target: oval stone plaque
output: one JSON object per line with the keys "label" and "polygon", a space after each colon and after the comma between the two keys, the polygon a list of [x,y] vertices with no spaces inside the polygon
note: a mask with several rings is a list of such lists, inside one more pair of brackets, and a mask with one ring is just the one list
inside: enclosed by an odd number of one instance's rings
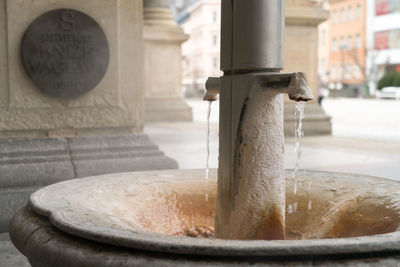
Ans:
{"label": "oval stone plaque", "polygon": [[103,31],[96,21],[82,12],[70,9],[57,9],[45,13],[32,22],[25,33],[22,42],[22,58],[24,67],[28,75],[41,90],[51,95],[64,98],[74,98],[86,93],[92,89],[101,81],[105,74],[109,64],[110,53],[107,39]]}

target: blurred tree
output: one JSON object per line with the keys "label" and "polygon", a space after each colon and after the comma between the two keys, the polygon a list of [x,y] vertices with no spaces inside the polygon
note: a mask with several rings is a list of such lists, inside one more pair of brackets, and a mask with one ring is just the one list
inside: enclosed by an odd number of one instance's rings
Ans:
{"label": "blurred tree", "polygon": [[398,72],[396,72],[396,76],[394,82],[394,86],[396,87],[400,87],[400,73]]}
{"label": "blurred tree", "polygon": [[[366,96],[370,95],[369,88],[369,84],[372,80],[375,84],[376,82],[376,78],[378,74],[378,67],[376,63],[376,60],[380,52],[379,50],[371,49],[366,49],[362,55],[360,55],[357,51],[357,49],[349,49],[351,50],[347,50],[347,55],[351,57],[355,65],[356,66],[357,66],[360,71],[361,76],[360,79],[365,89]],[[370,60],[372,65],[368,68],[366,63],[362,64],[362,60],[367,58],[368,56]],[[384,67],[385,66],[389,63],[390,59],[388,57],[386,63],[384,63]]]}
{"label": "blurred tree", "polygon": [[390,72],[386,74],[378,81],[378,89],[380,90],[385,87],[395,86],[396,87],[400,87],[400,72]]}
{"label": "blurred tree", "polygon": [[[355,48],[346,51],[347,57],[350,57],[353,62],[358,69],[360,75],[358,79],[363,88],[362,90],[364,91],[365,96],[369,96],[369,93],[368,84],[372,78],[374,74],[375,68],[369,68],[369,70],[366,66],[365,60],[369,51],[369,50],[366,49],[363,54],[359,54],[359,49]],[[376,53],[373,53],[373,56],[376,57]]]}

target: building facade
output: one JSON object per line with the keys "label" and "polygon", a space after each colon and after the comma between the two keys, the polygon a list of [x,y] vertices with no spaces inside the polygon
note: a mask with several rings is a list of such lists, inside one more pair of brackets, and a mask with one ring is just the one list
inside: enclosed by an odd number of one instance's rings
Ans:
{"label": "building facade", "polygon": [[189,40],[182,45],[183,65],[183,83],[187,97],[198,96],[204,92],[204,85],[207,77],[214,76],[221,76],[220,65],[220,24],[221,2],[218,0],[200,0],[189,7],[182,13],[178,19],[184,31],[190,34]]}
{"label": "building facade", "polygon": [[400,0],[368,0],[367,25],[367,46],[372,49],[368,49],[367,65],[368,69],[371,74],[370,87],[373,93],[376,89],[377,82],[385,73],[395,71],[400,72]]}
{"label": "building facade", "polygon": [[319,73],[321,79],[330,90],[331,95],[353,97],[357,97],[369,94],[365,90],[365,86],[368,80],[366,69],[366,56],[367,52],[366,41],[366,0],[331,0],[326,3],[330,13],[330,19],[319,27]]}
{"label": "building facade", "polygon": [[[318,27],[318,70],[319,86],[324,88],[328,84],[329,78],[329,48],[328,50],[329,42],[329,30],[330,28],[329,19],[321,23]],[[323,1],[323,7],[325,10],[329,10],[329,5],[328,1]]]}

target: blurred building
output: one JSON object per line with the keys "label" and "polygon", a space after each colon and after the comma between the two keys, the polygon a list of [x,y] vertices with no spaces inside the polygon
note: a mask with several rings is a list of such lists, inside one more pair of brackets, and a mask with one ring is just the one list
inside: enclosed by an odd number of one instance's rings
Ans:
{"label": "blurred building", "polygon": [[367,52],[366,41],[366,0],[330,0],[325,2],[327,8],[329,9],[330,17],[328,21],[319,26],[319,73],[321,78],[329,89],[331,95],[350,97],[358,97],[367,94],[365,90],[365,86],[369,78],[366,72],[366,56]]}
{"label": "blurred building", "polygon": [[183,11],[194,4],[195,3],[199,1],[200,0],[170,0],[172,11],[173,9],[173,13],[177,22],[179,23],[181,16],[184,12]]}
{"label": "blurred building", "polygon": [[[329,42],[329,19],[319,24],[318,29],[318,67],[319,87],[327,87],[329,80],[329,48],[328,50]],[[322,2],[323,7],[325,10],[329,10],[329,4],[327,0]]]}
{"label": "blurred building", "polygon": [[371,74],[370,88],[373,93],[375,89],[377,80],[387,72],[396,71],[400,72],[400,0],[368,0],[367,27],[367,46],[372,48],[368,50],[368,68]]}
{"label": "blurred building", "polygon": [[178,16],[178,20],[185,32],[190,34],[189,40],[182,45],[183,65],[183,83],[186,92],[186,96],[191,97],[199,96],[203,94],[204,86],[206,78],[213,76],[221,76],[222,72],[219,70],[220,66],[220,22],[221,4],[220,0],[200,0],[189,6]]}

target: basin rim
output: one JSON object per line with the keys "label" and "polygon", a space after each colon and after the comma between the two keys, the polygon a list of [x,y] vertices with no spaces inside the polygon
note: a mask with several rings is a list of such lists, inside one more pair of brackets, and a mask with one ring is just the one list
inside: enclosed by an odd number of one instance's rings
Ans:
{"label": "basin rim", "polygon": [[[35,213],[47,217],[56,228],[74,236],[106,244],[157,252],[188,255],[223,256],[269,257],[282,256],[307,256],[375,253],[389,253],[400,252],[400,232],[394,232],[386,234],[349,238],[298,240],[275,240],[271,241],[257,240],[250,240],[246,241],[236,240],[209,239],[171,236],[155,233],[126,231],[109,227],[87,227],[66,222],[63,218],[61,210],[54,211],[45,206],[37,200],[37,196],[55,187],[74,184],[79,187],[80,182],[106,179],[110,179],[116,175],[120,177],[145,176],[158,176],[164,174],[169,176],[180,175],[204,175],[204,170],[167,170],[165,171],[151,171],[111,174],[75,179],[54,184],[39,190],[30,197],[29,205]],[[371,180],[376,182],[400,186],[399,182],[388,179],[356,174],[303,170],[308,175],[316,175],[320,177],[335,177],[335,179],[347,179],[351,177]],[[209,177],[216,176],[216,170],[212,169]]]}

